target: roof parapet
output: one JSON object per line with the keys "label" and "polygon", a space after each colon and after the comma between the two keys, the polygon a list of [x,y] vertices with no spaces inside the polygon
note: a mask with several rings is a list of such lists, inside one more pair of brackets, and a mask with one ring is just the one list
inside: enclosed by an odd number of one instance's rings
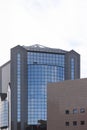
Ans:
{"label": "roof parapet", "polygon": [[28,46],[22,46],[28,51],[37,51],[38,53],[38,51],[42,52],[46,52],[59,53],[63,53],[63,54],[67,52],[69,52],[61,49],[59,49],[51,48],[43,46],[44,45],[34,44],[36,45]]}

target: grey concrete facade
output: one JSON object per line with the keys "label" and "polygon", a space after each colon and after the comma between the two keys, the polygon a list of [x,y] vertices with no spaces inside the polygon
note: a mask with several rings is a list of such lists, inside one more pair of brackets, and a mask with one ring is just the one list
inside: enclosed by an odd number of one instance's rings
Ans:
{"label": "grey concrete facade", "polygon": [[75,79],[79,79],[80,77],[80,55],[76,52],[73,50],[70,51],[65,54],[65,79],[68,80],[66,79],[71,79],[71,67],[69,66],[71,66],[70,62],[71,58],[74,58],[75,62],[75,76],[74,74],[75,78]]}
{"label": "grey concrete facade", "polygon": [[[27,105],[28,107],[27,102],[28,104],[27,97],[27,53],[25,49],[19,46],[16,47],[12,49],[11,50],[11,84],[12,100],[12,130],[18,130],[16,129],[24,130],[24,128],[27,123]],[[17,54],[20,53],[21,55],[21,120],[20,124],[17,125]]]}

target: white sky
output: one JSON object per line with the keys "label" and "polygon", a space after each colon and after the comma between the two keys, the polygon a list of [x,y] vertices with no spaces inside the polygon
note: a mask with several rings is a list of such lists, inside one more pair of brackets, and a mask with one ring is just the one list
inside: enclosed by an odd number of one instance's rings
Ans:
{"label": "white sky", "polygon": [[0,46],[1,44],[0,51],[0,65],[4,64],[6,62],[10,59],[10,48],[11,48],[19,44],[20,45],[25,45],[27,46],[35,44],[40,44],[45,46],[63,49],[67,50],[71,50],[73,49],[78,52],[81,56],[81,76],[82,78],[87,77],[87,0],[0,0]]}

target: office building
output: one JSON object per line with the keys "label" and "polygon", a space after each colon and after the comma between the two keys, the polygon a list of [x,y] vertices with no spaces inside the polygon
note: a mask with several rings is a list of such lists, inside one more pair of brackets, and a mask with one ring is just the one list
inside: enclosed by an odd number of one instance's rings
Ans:
{"label": "office building", "polygon": [[12,113],[10,114],[12,115],[11,117],[12,123],[11,121],[12,126],[12,130],[24,130],[26,127],[32,130],[36,129],[38,126],[40,121],[42,120],[46,121],[47,119],[47,83],[50,82],[55,82],[71,79],[71,80],[80,78],[80,55],[76,52],[73,50],[69,51],[58,49],[50,48],[39,45],[35,44],[37,45],[29,46],[30,47],[23,46],[19,46],[19,45],[11,49],[11,62],[10,60],[11,71],[10,75],[11,79],[11,95],[12,93],[11,102],[12,102],[11,109]]}
{"label": "office building", "polygon": [[79,79],[77,80],[68,80],[63,82],[57,83],[49,83],[48,86],[48,102],[47,100],[48,108],[48,115],[47,126],[47,130],[79,130],[86,130],[87,128],[87,96],[87,79]]}
{"label": "office building", "polygon": [[0,130],[11,130],[11,94],[10,85],[8,85],[7,92],[8,93],[0,93]]}

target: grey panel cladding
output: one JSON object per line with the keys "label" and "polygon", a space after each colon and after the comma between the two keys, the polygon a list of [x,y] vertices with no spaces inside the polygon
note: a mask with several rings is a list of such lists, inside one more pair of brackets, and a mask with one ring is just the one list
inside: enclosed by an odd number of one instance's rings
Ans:
{"label": "grey panel cladding", "polygon": [[9,62],[3,66],[2,69],[2,93],[6,93],[8,88],[8,84],[10,83],[10,62]]}
{"label": "grey panel cladding", "polygon": [[16,46],[16,47],[11,49],[11,83],[12,99],[12,124],[13,124],[12,128],[17,129],[17,54],[20,53],[21,57],[20,61],[21,63],[21,130],[23,129],[25,124],[27,121],[27,105],[28,107],[27,102],[28,104],[27,99],[28,99],[27,94],[27,52],[25,48],[24,50],[24,48],[20,46]]}
{"label": "grey panel cladding", "polygon": [[71,58],[74,58],[75,62],[75,66],[73,67],[75,67],[75,71],[73,72],[75,72],[74,77],[75,75],[75,79],[79,79],[80,77],[80,55],[73,50],[71,50],[71,51],[66,53],[65,56],[65,79],[68,80],[66,79],[71,79],[71,62],[70,64]]}
{"label": "grey panel cladding", "polygon": [[0,93],[2,93],[2,75],[1,66],[0,69]]}
{"label": "grey panel cladding", "polygon": [[0,93],[7,93],[7,88],[10,81],[10,61],[6,63],[0,67]]}

